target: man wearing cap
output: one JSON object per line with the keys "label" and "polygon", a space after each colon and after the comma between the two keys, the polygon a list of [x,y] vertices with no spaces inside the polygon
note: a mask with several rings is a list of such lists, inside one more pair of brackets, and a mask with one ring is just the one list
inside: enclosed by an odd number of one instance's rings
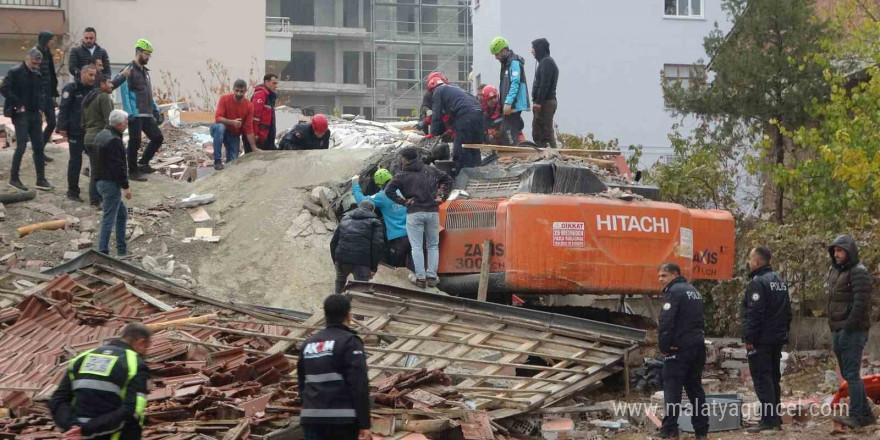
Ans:
{"label": "man wearing cap", "polygon": [[304,150],[329,149],[329,142],[331,135],[328,125],[328,121],[325,115],[321,114],[317,114],[312,118],[311,122],[300,122],[288,133],[282,138],[279,149],[284,150]]}
{"label": "man wearing cap", "polygon": [[490,52],[501,64],[499,94],[502,100],[504,119],[502,123],[502,144],[510,146],[517,144],[524,125],[521,112],[530,110],[530,106],[524,67],[524,59],[510,50],[508,42],[504,37],[496,37],[490,44]]}
{"label": "man wearing cap", "polygon": [[[159,149],[164,140],[163,134],[159,128],[161,114],[153,97],[149,70],[146,66],[150,60],[153,50],[151,43],[144,39],[139,39],[135,45],[136,57],[124,70],[130,70],[130,74],[121,87],[121,93],[124,109],[129,115],[129,137],[127,153],[127,160],[130,180],[141,181],[147,181],[146,175],[156,171],[149,166],[150,161]],[[141,145],[141,132],[147,135],[149,142],[142,157],[138,161],[138,151]]]}
{"label": "man wearing cap", "polygon": [[[364,200],[372,201],[380,211],[384,220],[388,243],[387,248],[387,262],[396,267],[406,267],[411,248],[407,235],[406,224],[406,207],[395,203],[385,195],[384,188],[393,177],[389,170],[381,168],[374,173],[373,179],[379,190],[375,195],[365,196],[359,183],[359,176],[352,177],[352,190],[355,200],[359,203]],[[403,196],[398,190],[398,194]]]}
{"label": "man wearing cap", "polygon": [[362,200],[359,204],[358,208],[347,213],[343,217],[333,235],[330,246],[331,256],[336,267],[335,293],[342,293],[349,275],[353,274],[356,281],[369,281],[377,271],[384,244],[384,234],[382,225],[374,211],[376,206],[369,200]]}

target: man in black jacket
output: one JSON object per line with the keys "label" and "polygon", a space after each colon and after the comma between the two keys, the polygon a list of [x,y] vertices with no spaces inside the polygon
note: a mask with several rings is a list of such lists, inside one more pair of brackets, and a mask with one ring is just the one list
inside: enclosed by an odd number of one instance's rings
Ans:
{"label": "man in black jacket", "polygon": [[[59,97],[57,76],[54,64],[53,52],[56,44],[53,33],[48,31],[41,31],[38,36],[38,44],[35,48],[41,52],[42,58],[40,68],[43,90],[42,110],[46,119],[46,126],[43,132],[43,141],[44,145],[51,140],[51,136],[56,127],[56,103],[55,98]],[[46,157],[46,162],[52,162],[51,158]]]}
{"label": "man in black jacket", "polygon": [[[394,202],[407,207],[407,217],[406,221],[407,235],[412,247],[411,251],[415,273],[410,275],[410,281],[420,288],[435,287],[439,281],[437,274],[439,262],[439,204],[445,202],[452,191],[453,181],[449,175],[431,166],[425,166],[419,158],[418,150],[414,147],[406,147],[401,152],[401,160],[402,170],[396,173],[385,189],[385,195]],[[425,264],[425,247],[427,247],[427,268]],[[398,189],[403,197],[397,194]]]}
{"label": "man in black jacket", "polygon": [[82,44],[71,49],[69,59],[69,71],[74,78],[78,78],[80,69],[89,64],[91,59],[100,59],[102,63],[102,73],[104,77],[111,77],[111,70],[109,57],[107,51],[96,43],[96,30],[92,27],[86,27],[83,33]]}
{"label": "man in black jacket", "polygon": [[28,191],[27,187],[22,184],[19,173],[22,159],[29,139],[33,149],[33,157],[37,178],[36,186],[40,189],[51,190],[52,186],[45,178],[44,146],[42,130],[42,120],[40,114],[43,110],[43,87],[40,67],[43,57],[39,50],[32,48],[27,54],[23,63],[9,70],[0,87],[0,94],[5,98],[4,105],[4,116],[11,118],[15,127],[16,137],[16,146],[11,167],[9,184],[23,191]]}
{"label": "man in black jacket", "polygon": [[370,400],[365,351],[363,341],[358,337],[356,332],[348,327],[351,321],[351,305],[348,297],[334,294],[325,299],[323,308],[327,327],[303,342],[297,365],[297,376],[302,407],[300,419],[307,440],[367,440],[371,439]]}
{"label": "man in black jacket", "polygon": [[127,246],[125,234],[127,221],[127,209],[121,198],[123,192],[126,199],[130,200],[132,196],[129,186],[126,159],[126,151],[122,141],[122,134],[128,126],[128,114],[121,110],[112,110],[108,122],[109,128],[105,129],[98,134],[96,138],[95,154],[97,159],[93,170],[97,188],[102,198],[103,204],[103,214],[99,239],[99,251],[105,254],[109,254],[109,240],[114,225],[116,230],[117,254],[121,257],[127,255]]}
{"label": "man in black jacket", "polygon": [[708,411],[701,379],[706,357],[704,338],[704,319],[702,298],[700,294],[681,274],[680,267],[674,263],[665,263],[658,269],[658,279],[664,287],[663,304],[659,319],[659,351],[665,357],[662,374],[664,391],[664,401],[666,409],[660,432],[660,438],[678,438],[678,421],[683,387],[692,405],[692,425],[697,439],[706,438],[708,431]]}
{"label": "man in black jacket", "polygon": [[860,374],[863,350],[867,341],[870,326],[872,277],[870,273],[860,261],[858,248],[852,235],[843,235],[836,238],[829,248],[832,264],[826,279],[826,287],[828,291],[828,305],[827,314],[832,335],[832,346],[837,359],[842,377],[847,381],[850,398],[849,417],[835,417],[834,420],[852,428],[856,428],[873,424],[876,420],[867,401],[864,384]]}
{"label": "man in black jacket", "polygon": [[329,149],[329,143],[331,136],[331,132],[328,127],[328,121],[325,115],[321,114],[317,114],[308,122],[300,122],[289,132],[283,137],[279,145],[279,150],[304,150]]}
{"label": "man in black jacket", "polygon": [[550,48],[549,41],[543,37],[533,41],[531,51],[538,63],[534,79],[532,91],[533,110],[534,114],[533,121],[533,140],[538,146],[556,148],[554,117],[557,107],[556,91],[559,71],[554,59],[550,55]]}
{"label": "man in black jacket", "polygon": [[455,133],[452,156],[454,164],[452,175],[456,176],[461,169],[480,166],[482,158],[479,150],[462,148],[464,144],[479,144],[483,143],[486,131],[485,120],[482,109],[477,98],[458,87],[451,85],[447,85],[440,77],[428,81],[428,89],[432,94],[432,112],[431,133],[426,137],[441,136],[447,129],[443,118],[448,115],[452,122],[452,127]]}
{"label": "man in black jacket", "polygon": [[118,439],[137,440],[141,438],[141,428],[147,403],[147,382],[149,371],[144,359],[151,343],[151,331],[142,323],[132,323],[125,327],[120,338],[98,348],[83,352],[68,363],[67,370],[51,399],[50,408],[55,425],[65,431],[65,439],[80,439],[105,440]]}
{"label": "man in black jacket", "polygon": [[59,133],[68,138],[69,150],[69,158],[67,179],[68,183],[67,199],[72,201],[83,202],[80,196],[79,177],[82,166],[82,158],[84,150],[84,142],[85,132],[83,124],[82,112],[84,99],[94,88],[96,76],[96,68],[92,65],[87,65],[80,70],[79,80],[66,85],[62,92],[62,100],[60,105],[58,127]]}
{"label": "man in black jacket", "polygon": [[772,252],[766,246],[759,246],[750,251],[748,264],[751,279],[742,301],[742,319],[743,335],[742,339],[746,346],[750,371],[756,394],[761,404],[761,420],[759,425],[747,429],[751,434],[766,430],[781,430],[781,419],[778,414],[781,391],[780,383],[781,375],[780,365],[782,346],[787,343],[792,316],[789,294],[787,284],[771,267]]}
{"label": "man in black jacket", "polygon": [[335,231],[331,241],[331,256],[336,268],[335,293],[342,293],[349,275],[353,274],[356,281],[369,281],[378,269],[379,261],[383,251],[384,243],[384,234],[382,224],[375,212],[375,206],[371,200],[362,200],[357,208],[344,216]]}

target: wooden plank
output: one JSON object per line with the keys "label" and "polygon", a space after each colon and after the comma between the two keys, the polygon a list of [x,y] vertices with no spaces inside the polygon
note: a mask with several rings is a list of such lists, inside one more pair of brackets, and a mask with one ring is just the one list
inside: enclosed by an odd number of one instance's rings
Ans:
{"label": "wooden plank", "polygon": [[[481,332],[463,338],[464,344],[460,344],[454,349],[448,353],[449,356],[458,357],[463,357],[474,348],[469,344],[480,344],[491,337],[491,333]],[[435,358],[425,367],[429,370],[436,369],[443,369],[454,362],[448,360]],[[492,329],[495,330],[500,330],[504,328],[504,324],[493,324]]]}
{"label": "wooden plank", "polygon": [[[273,345],[267,352],[267,354],[271,355],[279,353],[284,353],[291,348],[295,346],[296,341],[292,340],[280,340]],[[323,311],[318,311],[304,322],[304,324],[310,326],[315,325],[323,321],[324,317]],[[303,336],[310,331],[307,329],[292,329],[287,336],[289,338],[298,338]]]}
{"label": "wooden plank", "polygon": [[[395,350],[384,356],[380,355],[377,357],[369,359],[368,365],[376,365],[385,366],[392,365],[404,357],[401,351],[411,350],[420,345],[421,341],[417,340],[409,340],[401,338],[388,346],[388,349]],[[426,324],[413,331],[413,334],[420,336],[430,336],[436,334],[442,327],[442,323],[449,322],[457,318],[450,315],[444,315],[435,320],[436,324]],[[369,380],[372,380],[380,374],[380,371],[374,370],[368,373]],[[418,353],[410,352],[408,354],[425,355],[422,353]]]}
{"label": "wooden plank", "polygon": [[125,283],[126,288],[130,293],[151,305],[152,305],[163,311],[173,310],[175,308],[165,303],[142,291],[127,283]]}
{"label": "wooden plank", "polygon": [[[524,354],[511,353],[502,357],[500,360],[501,365],[492,365],[485,368],[479,372],[479,374],[486,375],[491,375],[499,372],[503,368],[502,364],[510,364],[521,358],[526,357]],[[485,381],[481,379],[477,379],[475,380],[467,380],[457,385],[459,386],[464,387],[474,387],[481,384]],[[526,350],[531,350],[541,343],[535,340],[526,342],[519,347],[519,349]],[[545,332],[537,336],[540,338],[549,337],[553,333]]]}
{"label": "wooden plank", "polygon": [[39,273],[16,268],[9,268],[8,272],[18,275],[42,281],[52,281],[55,277]]}
{"label": "wooden plank", "polygon": [[483,254],[478,287],[478,293],[477,300],[484,302],[487,300],[488,287],[490,270],[491,266],[490,262],[492,253],[490,250],[492,249],[492,243],[491,239],[485,239],[483,249],[484,250]]}
{"label": "wooden plank", "polygon": [[[505,146],[486,144],[463,144],[464,148],[484,150],[490,150],[498,152],[521,153],[542,152],[544,148],[514,146]],[[550,149],[553,151],[563,154],[585,156],[618,156],[622,154],[619,150],[597,150],[575,149]]]}

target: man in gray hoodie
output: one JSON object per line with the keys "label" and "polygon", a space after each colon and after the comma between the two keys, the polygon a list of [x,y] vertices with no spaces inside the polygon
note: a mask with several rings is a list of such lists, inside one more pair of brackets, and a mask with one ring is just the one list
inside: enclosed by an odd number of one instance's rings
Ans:
{"label": "man in gray hoodie", "polygon": [[827,315],[832,336],[832,346],[839,365],[841,374],[848,384],[850,399],[849,415],[845,417],[834,417],[834,421],[852,428],[856,428],[873,424],[876,420],[867,401],[865,387],[860,374],[863,350],[868,338],[870,326],[872,275],[860,261],[858,248],[852,235],[843,235],[836,238],[828,248],[832,263],[825,282],[828,295]]}

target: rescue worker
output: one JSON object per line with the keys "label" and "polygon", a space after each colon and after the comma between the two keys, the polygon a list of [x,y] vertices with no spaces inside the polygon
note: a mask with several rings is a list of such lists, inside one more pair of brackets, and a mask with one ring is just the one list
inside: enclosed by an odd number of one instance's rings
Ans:
{"label": "rescue worker", "polygon": [[756,394],[761,404],[761,420],[758,426],[749,428],[747,432],[756,433],[766,430],[781,430],[781,419],[778,413],[781,393],[780,383],[782,346],[788,342],[788,336],[792,317],[790,299],[787,284],[771,267],[772,252],[766,246],[757,246],[750,252],[748,263],[751,279],[742,301],[742,315],[743,341],[746,345],[749,367]]}
{"label": "rescue worker", "polygon": [[453,150],[452,154],[453,164],[452,177],[456,176],[461,169],[480,166],[482,158],[479,150],[462,148],[462,144],[479,144],[483,142],[485,134],[485,124],[482,110],[479,103],[475,97],[460,88],[450,85],[438,77],[434,77],[428,82],[427,87],[432,94],[432,116],[431,133],[425,137],[429,139],[445,133],[446,129],[444,118],[448,116],[451,120],[455,134],[453,142]]}
{"label": "rescue worker", "polygon": [[82,167],[82,160],[85,149],[85,131],[83,123],[83,105],[85,98],[94,88],[97,72],[95,66],[90,63],[79,69],[79,80],[67,84],[62,91],[62,99],[59,107],[58,122],[58,133],[68,138],[69,150],[69,159],[67,175],[68,189],[66,195],[67,199],[82,203],[84,199],[80,198],[79,178]]}
{"label": "rescue worker", "polygon": [[321,114],[317,114],[312,118],[311,122],[300,122],[289,132],[282,138],[279,150],[302,150],[329,149],[329,142],[331,135],[328,125],[328,121],[325,115]]}
{"label": "rescue worker", "polygon": [[501,126],[503,121],[503,117],[499,100],[498,89],[491,85],[485,85],[478,94],[480,101],[484,116],[486,128],[486,143],[496,145],[502,145]]}
{"label": "rescue worker", "polygon": [[[277,98],[278,76],[272,73],[268,73],[264,75],[264,80],[263,84],[256,86],[251,101],[254,107],[253,123],[256,140],[257,148],[263,150],[275,150],[276,127],[275,106]],[[253,152],[249,143],[244,143],[245,154]]]}
{"label": "rescue worker", "polygon": [[395,267],[406,267],[411,249],[406,230],[406,207],[395,203],[385,195],[384,188],[393,177],[387,169],[381,168],[374,173],[373,179],[379,190],[375,195],[365,196],[359,184],[359,176],[352,177],[352,190],[355,200],[359,203],[363,200],[371,200],[380,211],[385,223],[386,238],[388,242],[386,247],[387,253],[387,262]]}
{"label": "rescue worker", "polygon": [[510,146],[516,145],[524,126],[521,112],[530,110],[529,96],[527,88],[527,82],[524,72],[524,59],[510,50],[508,41],[502,37],[496,37],[490,44],[490,52],[501,64],[499,93],[503,104],[502,112],[504,116],[502,124],[502,144]]}
{"label": "rescue worker", "polygon": [[382,224],[375,213],[375,206],[371,200],[362,200],[356,209],[345,214],[333,234],[330,245],[331,257],[335,265],[336,270],[335,293],[342,293],[349,275],[353,274],[356,281],[368,281],[376,274],[384,246],[384,236]]}
{"label": "rescue worker", "polygon": [[[426,90],[423,96],[422,102],[420,107],[419,122],[416,127],[419,130],[425,134],[429,134],[431,125],[433,111],[432,108],[432,91]],[[436,77],[441,79],[443,82],[448,83],[448,80],[444,73],[440,72],[431,72],[426,79],[426,83],[431,81],[431,79]]]}
{"label": "rescue worker", "polygon": [[[140,39],[135,43],[136,57],[124,70],[130,70],[129,76],[122,85],[121,93],[124,109],[129,115],[129,138],[127,150],[127,163],[129,174],[129,179],[137,181],[147,181],[146,175],[157,171],[148,164],[155,155],[164,141],[164,137],[159,127],[162,118],[153,96],[150,75],[150,71],[146,66],[150,60],[153,52],[153,47],[150,42],[144,39]],[[141,146],[141,134],[146,132],[149,142],[140,160],[138,160],[138,152]]]}
{"label": "rescue worker", "polygon": [[865,386],[860,374],[863,351],[867,341],[870,327],[872,278],[871,274],[860,261],[858,248],[852,235],[843,235],[836,238],[828,249],[832,262],[826,281],[828,292],[828,307],[827,314],[832,335],[832,345],[842,376],[848,384],[850,403],[848,417],[834,417],[834,421],[854,429],[873,424],[877,421],[867,401]]}
{"label": "rescue worker", "polygon": [[65,374],[50,401],[50,409],[56,426],[65,431],[65,439],[112,440],[140,440],[146,404],[148,369],[143,359],[149,349],[151,341],[151,331],[141,323],[130,323],[124,328],[120,339],[112,341],[105,345],[82,353],[70,361]]}
{"label": "rescue worker", "polygon": [[356,332],[348,327],[351,322],[351,302],[346,296],[334,294],[325,299],[323,307],[327,327],[303,342],[297,365],[298,388],[302,402],[300,417],[306,440],[367,440],[371,438],[370,400],[364,344]]}
{"label": "rescue worker", "polygon": [[679,433],[678,420],[681,408],[682,387],[686,391],[692,406],[691,418],[697,439],[706,438],[708,431],[708,409],[701,381],[702,374],[706,359],[704,336],[704,318],[702,296],[681,274],[680,267],[674,263],[665,263],[658,268],[658,279],[663,288],[662,308],[659,319],[659,350],[664,359],[662,374],[666,412],[661,425],[660,438],[677,438]]}
{"label": "rescue worker", "polygon": [[535,74],[532,91],[533,109],[534,110],[532,132],[533,141],[540,147],[556,148],[556,140],[554,124],[554,118],[558,104],[556,94],[559,72],[558,66],[550,55],[550,45],[548,39],[540,38],[533,41],[531,51],[538,63]]}

